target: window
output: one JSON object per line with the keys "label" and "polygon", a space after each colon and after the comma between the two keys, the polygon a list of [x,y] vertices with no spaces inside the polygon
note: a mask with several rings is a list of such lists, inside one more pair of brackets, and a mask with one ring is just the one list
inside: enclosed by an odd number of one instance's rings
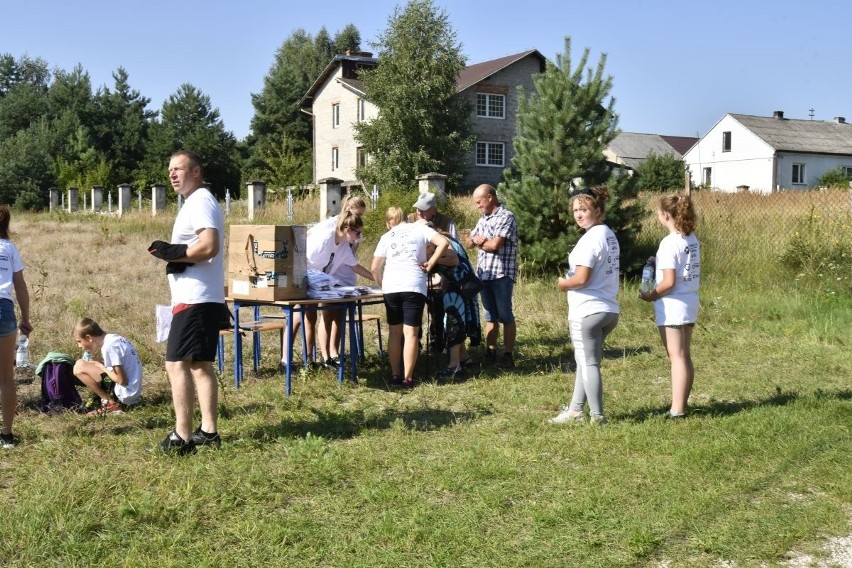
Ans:
{"label": "window", "polygon": [[338,147],[333,147],[332,150],[331,171],[335,171],[339,169],[339,151]]}
{"label": "window", "polygon": [[848,166],[842,166],[842,171],[844,176],[852,180],[852,167]]}
{"label": "window", "polygon": [[339,103],[332,105],[332,127],[335,128],[339,127],[340,123],[340,107]]}
{"label": "window", "polygon": [[366,114],[365,113],[365,100],[362,98],[358,98],[357,103],[357,121],[362,123],[365,119]]}
{"label": "window", "polygon": [[367,153],[362,146],[356,149],[356,159],[358,167],[362,167],[367,165]]}
{"label": "window", "polygon": [[492,142],[476,142],[476,166],[504,167],[504,144]]}
{"label": "window", "polygon": [[712,188],[712,168],[706,166],[703,170],[703,186],[706,188]]}
{"label": "window", "polygon": [[731,152],[731,131],[727,131],[722,133],[722,152]]}
{"label": "window", "polygon": [[805,164],[792,164],[792,184],[805,184]]}
{"label": "window", "polygon": [[482,93],[477,93],[476,98],[476,116],[479,117],[505,119],[505,95],[490,94]]}

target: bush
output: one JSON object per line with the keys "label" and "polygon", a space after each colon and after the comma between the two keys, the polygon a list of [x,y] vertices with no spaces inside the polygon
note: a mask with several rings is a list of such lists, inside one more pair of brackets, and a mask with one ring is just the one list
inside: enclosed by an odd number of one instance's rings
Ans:
{"label": "bush", "polygon": [[661,191],[680,190],[684,187],[686,167],[685,162],[681,159],[676,158],[673,154],[667,153],[659,156],[652,152],[647,157],[636,169],[638,177],[638,187],[642,190]]}
{"label": "bush", "polygon": [[819,178],[819,186],[823,187],[848,189],[850,186],[850,179],[844,172],[843,167],[838,167],[828,171]]}

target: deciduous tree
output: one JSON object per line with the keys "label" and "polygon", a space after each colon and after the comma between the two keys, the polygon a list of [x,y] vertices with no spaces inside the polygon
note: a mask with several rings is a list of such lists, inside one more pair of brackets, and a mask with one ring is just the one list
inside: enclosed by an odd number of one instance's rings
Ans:
{"label": "deciduous tree", "polygon": [[457,95],[457,77],[467,62],[445,11],[437,9],[431,0],[410,0],[403,10],[397,7],[377,43],[379,64],[376,68],[361,71],[360,77],[364,84],[368,99],[379,108],[379,116],[373,120],[356,124],[356,139],[370,157],[368,164],[357,169],[357,176],[367,185],[377,184],[383,187],[413,187],[417,175],[429,172],[438,172],[448,176],[447,185],[449,189],[457,188],[464,176],[468,153],[473,142],[469,105]]}

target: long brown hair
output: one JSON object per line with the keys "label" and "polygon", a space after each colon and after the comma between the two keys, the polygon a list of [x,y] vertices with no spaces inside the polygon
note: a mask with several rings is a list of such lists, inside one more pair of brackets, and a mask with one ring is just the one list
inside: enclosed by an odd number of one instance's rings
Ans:
{"label": "long brown hair", "polygon": [[9,240],[9,227],[11,218],[10,211],[8,206],[2,205],[4,206],[0,206],[0,238],[7,240]]}
{"label": "long brown hair", "polygon": [[657,204],[658,209],[666,213],[672,217],[676,230],[685,236],[688,236],[694,232],[697,225],[697,217],[690,196],[677,194],[671,194],[660,197]]}

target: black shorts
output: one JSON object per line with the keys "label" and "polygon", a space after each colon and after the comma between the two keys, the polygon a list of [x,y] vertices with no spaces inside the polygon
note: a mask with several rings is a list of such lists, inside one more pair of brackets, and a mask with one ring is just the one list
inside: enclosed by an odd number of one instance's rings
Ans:
{"label": "black shorts", "polygon": [[171,325],[167,344],[166,361],[214,361],[216,357],[219,334],[220,330],[230,326],[228,311],[224,304],[216,303],[202,303],[193,305],[174,314]]}
{"label": "black shorts", "polygon": [[426,300],[426,296],[416,292],[397,292],[383,295],[387,314],[387,321],[388,325],[398,325],[402,324],[414,327],[421,327],[423,313]]}

